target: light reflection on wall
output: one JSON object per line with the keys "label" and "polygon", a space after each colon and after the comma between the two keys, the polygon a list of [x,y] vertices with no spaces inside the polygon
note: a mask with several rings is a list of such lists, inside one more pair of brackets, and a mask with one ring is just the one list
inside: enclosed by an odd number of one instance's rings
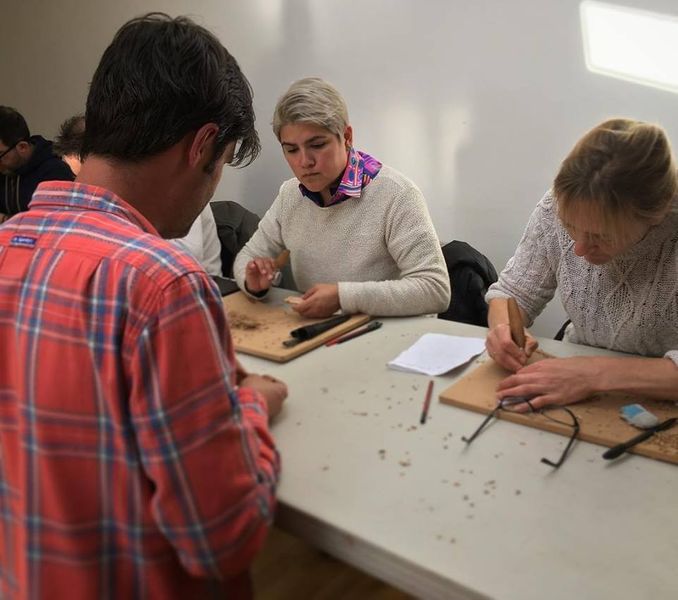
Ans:
{"label": "light reflection on wall", "polygon": [[441,186],[445,189],[452,189],[457,176],[457,158],[461,148],[470,140],[472,129],[471,112],[467,106],[457,105],[448,105],[441,108],[439,119],[440,130],[438,138],[439,148],[436,167]]}
{"label": "light reflection on wall", "polygon": [[586,0],[580,6],[582,33],[587,68],[594,72],[678,93],[678,17],[594,1]]}
{"label": "light reflection on wall", "polygon": [[421,147],[427,147],[430,143],[426,128],[427,116],[422,107],[402,102],[390,102],[384,106],[378,125],[380,129],[378,135],[382,146],[391,149],[389,164],[405,174],[417,172],[420,179],[427,179],[433,176],[432,166],[428,160],[429,154],[421,151]]}

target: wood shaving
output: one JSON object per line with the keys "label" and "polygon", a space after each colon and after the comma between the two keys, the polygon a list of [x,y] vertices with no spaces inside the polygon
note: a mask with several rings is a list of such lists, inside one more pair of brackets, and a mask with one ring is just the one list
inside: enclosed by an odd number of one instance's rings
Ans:
{"label": "wood shaving", "polygon": [[229,324],[232,329],[247,330],[254,330],[258,329],[262,327],[261,323],[258,322],[240,313],[234,312],[229,312]]}

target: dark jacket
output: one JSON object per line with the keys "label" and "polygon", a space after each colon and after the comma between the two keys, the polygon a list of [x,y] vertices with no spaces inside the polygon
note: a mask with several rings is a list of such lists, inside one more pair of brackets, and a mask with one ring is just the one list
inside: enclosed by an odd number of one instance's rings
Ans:
{"label": "dark jacket", "polygon": [[442,249],[449,275],[452,291],[451,302],[446,312],[438,314],[439,318],[487,327],[488,308],[484,297],[488,287],[498,279],[496,271],[490,261],[482,254],[465,242],[453,241],[445,245]]}
{"label": "dark jacket", "polygon": [[41,136],[30,137],[30,142],[34,147],[31,157],[27,163],[9,175],[0,175],[0,212],[11,216],[26,210],[33,194],[39,183],[46,181],[55,180],[74,181],[74,176],[67,164],[54,154],[51,141],[46,140]]}
{"label": "dark jacket", "polygon": [[222,274],[226,277],[232,277],[232,268],[235,257],[257,229],[259,221],[259,217],[236,202],[228,201],[219,201],[209,203],[214,215],[217,228],[217,232],[221,245]]}

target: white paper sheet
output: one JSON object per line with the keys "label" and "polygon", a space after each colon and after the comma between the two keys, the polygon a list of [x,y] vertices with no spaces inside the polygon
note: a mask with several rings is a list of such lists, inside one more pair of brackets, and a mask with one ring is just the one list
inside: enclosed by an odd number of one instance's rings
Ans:
{"label": "white paper sheet", "polygon": [[390,368],[401,371],[422,373],[431,376],[441,375],[467,362],[482,352],[485,347],[485,340],[480,338],[473,338],[430,333],[424,335],[416,342],[388,364]]}

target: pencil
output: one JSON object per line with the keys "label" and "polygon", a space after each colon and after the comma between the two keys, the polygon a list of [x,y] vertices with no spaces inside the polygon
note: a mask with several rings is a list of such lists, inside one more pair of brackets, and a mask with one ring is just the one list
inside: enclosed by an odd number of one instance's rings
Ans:
{"label": "pencil", "polygon": [[326,342],[325,346],[331,346],[345,342],[380,328],[382,326],[382,322],[377,321],[373,321],[366,326],[360,329],[348,333],[332,339]]}
{"label": "pencil", "polygon": [[428,415],[434,382],[435,381],[431,380],[428,385],[422,411],[420,420],[420,424],[425,424]]}

